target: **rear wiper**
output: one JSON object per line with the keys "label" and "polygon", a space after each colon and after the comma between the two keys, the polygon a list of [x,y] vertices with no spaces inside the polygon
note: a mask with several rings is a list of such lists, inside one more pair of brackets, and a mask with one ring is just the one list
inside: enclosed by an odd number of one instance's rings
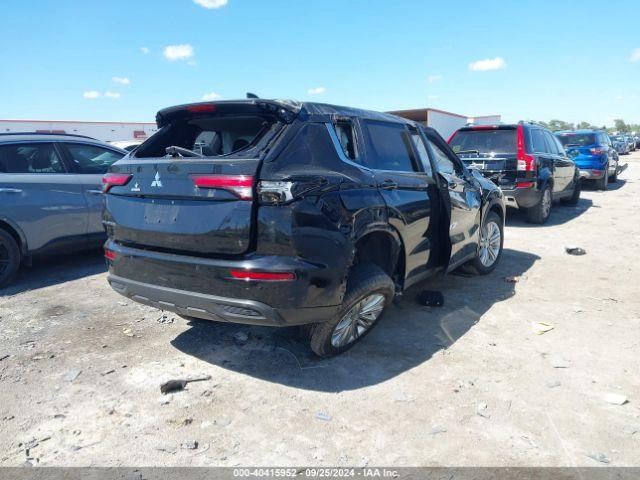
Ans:
{"label": "rear wiper", "polygon": [[465,150],[456,152],[455,153],[459,155],[460,154],[467,154],[474,153],[478,155],[480,154],[479,150]]}
{"label": "rear wiper", "polygon": [[170,156],[176,158],[181,158],[185,156],[202,158],[204,156],[199,153],[182,147],[176,146],[170,146],[165,149],[166,153]]}
{"label": "rear wiper", "polygon": [[565,147],[576,147],[580,146],[580,144],[566,144]]}

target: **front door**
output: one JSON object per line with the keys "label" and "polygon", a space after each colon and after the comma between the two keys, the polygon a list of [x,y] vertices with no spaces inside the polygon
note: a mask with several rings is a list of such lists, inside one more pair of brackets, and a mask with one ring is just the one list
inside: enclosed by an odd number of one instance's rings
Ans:
{"label": "front door", "polygon": [[106,172],[110,165],[125,155],[119,151],[96,145],[85,143],[64,142],[60,144],[74,169],[77,180],[82,187],[83,194],[87,205],[87,234],[90,236],[103,234],[102,215],[103,202],[102,197],[102,177]]}
{"label": "front door", "polygon": [[449,236],[451,247],[447,271],[450,271],[472,258],[477,254],[480,230],[482,196],[480,186],[477,180],[473,179],[460,160],[440,136],[431,130],[427,130],[428,145],[442,181],[442,196],[446,201],[449,214]]}

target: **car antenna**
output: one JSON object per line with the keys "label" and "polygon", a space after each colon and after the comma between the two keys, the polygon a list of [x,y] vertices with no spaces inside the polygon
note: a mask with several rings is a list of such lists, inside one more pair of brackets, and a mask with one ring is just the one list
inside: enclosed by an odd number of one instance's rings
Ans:
{"label": "car antenna", "polygon": [[249,92],[246,93],[246,98],[251,99],[259,99],[259,98],[256,94]]}

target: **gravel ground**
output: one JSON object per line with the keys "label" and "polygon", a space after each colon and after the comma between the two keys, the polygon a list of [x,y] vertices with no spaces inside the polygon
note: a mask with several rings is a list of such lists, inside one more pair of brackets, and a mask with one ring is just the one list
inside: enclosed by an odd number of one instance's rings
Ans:
{"label": "gravel ground", "polygon": [[[420,306],[415,300],[419,288],[408,292],[364,342],[341,357],[325,360],[314,359],[295,331],[200,322],[194,323],[128,301],[108,288],[99,252],[39,261],[21,273],[17,283],[0,294],[0,466],[29,464],[47,466],[234,466],[238,465],[551,466],[640,466],[640,288],[640,221],[640,152],[623,158],[630,165],[607,193],[586,188],[578,207],[555,206],[549,224],[541,227],[525,224],[523,215],[512,211],[507,222],[505,252],[499,268],[488,277],[439,276],[418,287],[443,290],[446,305],[438,310]],[[161,395],[159,385],[167,379],[210,374],[211,380],[189,384],[183,392]],[[586,256],[571,256],[564,252],[567,244],[586,248]],[[540,321],[554,328],[539,335]],[[520,277],[516,284],[504,280],[511,276]]]}

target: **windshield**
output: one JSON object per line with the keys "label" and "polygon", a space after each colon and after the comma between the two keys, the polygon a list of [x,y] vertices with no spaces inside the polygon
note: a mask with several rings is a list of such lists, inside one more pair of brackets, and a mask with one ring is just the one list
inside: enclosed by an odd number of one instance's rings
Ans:
{"label": "windshield", "polygon": [[166,157],[168,147],[178,147],[194,153],[198,156],[209,157],[218,157],[234,154],[255,145],[258,140],[274,125],[274,121],[258,115],[248,116],[232,116],[198,115],[200,116],[181,118],[177,119],[162,128],[135,151],[135,157]]}
{"label": "windshield", "polygon": [[594,134],[565,133],[557,135],[563,146],[583,146],[596,144],[596,135]]}
{"label": "windshield", "polygon": [[450,142],[451,147],[454,152],[476,151],[481,154],[514,154],[516,151],[516,129],[495,129],[493,130],[468,130],[458,131]]}

